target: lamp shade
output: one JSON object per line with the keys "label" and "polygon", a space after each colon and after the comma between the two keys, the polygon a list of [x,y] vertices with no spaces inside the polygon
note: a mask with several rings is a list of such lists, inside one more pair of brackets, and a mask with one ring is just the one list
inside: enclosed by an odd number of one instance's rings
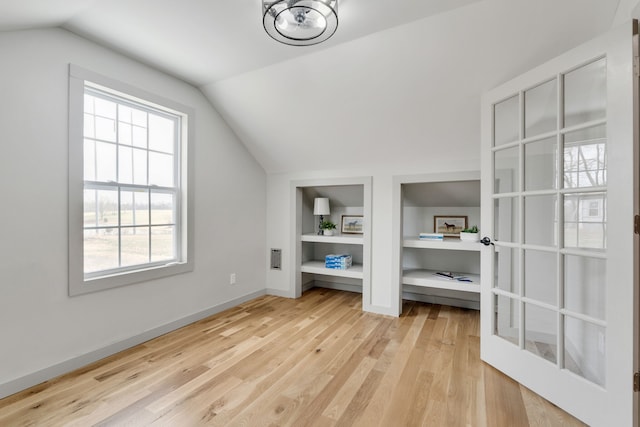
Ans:
{"label": "lamp shade", "polygon": [[328,215],[330,214],[330,210],[329,199],[327,198],[315,198],[314,203],[314,215]]}
{"label": "lamp shade", "polygon": [[263,0],[263,24],[266,31],[270,36],[281,43],[298,46],[303,46],[316,44],[328,39],[334,34],[338,26],[337,5],[337,0]]}

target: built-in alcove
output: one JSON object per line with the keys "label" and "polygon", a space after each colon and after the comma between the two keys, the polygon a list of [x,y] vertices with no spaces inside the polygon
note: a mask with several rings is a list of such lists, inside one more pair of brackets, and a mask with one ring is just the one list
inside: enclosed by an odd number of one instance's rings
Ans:
{"label": "built-in alcove", "polygon": [[[294,250],[293,271],[296,297],[312,287],[323,287],[363,293],[363,307],[367,307],[370,293],[370,259],[371,177],[361,178],[308,180],[292,182],[292,198],[294,205],[292,215],[294,219],[292,235],[293,239],[292,246]],[[319,215],[314,215],[314,202],[315,198],[329,198],[330,212],[322,218],[326,221],[330,221],[337,225],[332,236],[318,234]],[[325,257],[331,254],[347,254],[352,256],[352,266],[347,269],[333,269],[325,267]],[[363,225],[361,233],[350,233],[342,232],[342,216],[361,216]]]}
{"label": "built-in alcove", "polygon": [[[466,217],[466,226],[480,226],[480,181],[478,172],[463,172],[459,173],[417,175],[398,177],[394,178],[394,209],[399,220],[395,223],[397,240],[396,257],[398,294],[400,298],[475,309],[479,309],[480,295],[480,252],[482,245],[477,242],[465,242],[456,237],[446,237],[442,240],[425,240],[419,238],[420,233],[434,233],[438,231],[434,229],[434,216]],[[446,278],[436,273],[453,273],[456,277],[463,276],[464,280]]]}

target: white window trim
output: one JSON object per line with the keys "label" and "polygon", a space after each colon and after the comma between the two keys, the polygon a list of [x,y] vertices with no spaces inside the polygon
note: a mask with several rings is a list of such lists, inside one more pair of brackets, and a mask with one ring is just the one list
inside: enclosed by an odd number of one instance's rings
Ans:
{"label": "white window trim", "polygon": [[[194,173],[192,149],[194,144],[194,118],[195,114],[193,109],[173,101],[71,64],[69,68],[69,177],[68,188],[69,210],[69,243],[68,247],[69,267],[69,295],[74,296],[156,279],[192,271],[194,267],[194,226],[193,191]],[[105,87],[123,97],[147,103],[155,104],[163,109],[171,109],[182,116],[181,152],[179,153],[182,173],[180,179],[180,204],[184,213],[179,218],[182,230],[181,261],[157,266],[88,279],[84,275],[83,232],[83,190],[84,186],[83,127],[84,97],[85,82]]]}

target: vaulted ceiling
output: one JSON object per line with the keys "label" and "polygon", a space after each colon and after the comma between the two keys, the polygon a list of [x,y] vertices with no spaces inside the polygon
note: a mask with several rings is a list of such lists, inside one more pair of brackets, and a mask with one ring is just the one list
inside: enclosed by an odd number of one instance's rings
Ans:
{"label": "vaulted ceiling", "polygon": [[59,26],[132,57],[200,87],[267,172],[368,167],[382,165],[398,168],[417,167],[433,158],[452,156],[475,161],[478,157],[480,94],[504,81],[587,40],[630,18],[637,0],[339,0],[340,25],[334,37],[322,44],[309,47],[293,47],[280,44],[268,37],[262,27],[260,0],[0,0],[0,31]]}

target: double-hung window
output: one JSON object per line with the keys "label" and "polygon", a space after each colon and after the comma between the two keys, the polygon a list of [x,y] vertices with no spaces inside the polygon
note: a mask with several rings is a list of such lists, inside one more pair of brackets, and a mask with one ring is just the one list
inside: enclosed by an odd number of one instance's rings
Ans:
{"label": "double-hung window", "polygon": [[189,109],[71,65],[70,70],[70,264],[70,294],[74,295],[152,279],[192,270],[190,250],[188,179]]}

